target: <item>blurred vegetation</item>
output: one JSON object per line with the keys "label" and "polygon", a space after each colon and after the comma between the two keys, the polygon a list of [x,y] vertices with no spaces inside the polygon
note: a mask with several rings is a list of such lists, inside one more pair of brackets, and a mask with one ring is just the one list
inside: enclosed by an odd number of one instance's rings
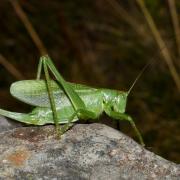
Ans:
{"label": "blurred vegetation", "polygon": [[[158,45],[158,40],[155,38],[139,3],[144,1],[138,0],[131,1],[123,0],[102,0],[94,1],[88,0],[84,1],[80,0],[59,1],[41,0],[38,1],[34,0],[29,1],[21,0],[1,0],[0,7],[0,22],[1,22],[0,35],[0,106],[9,110],[24,111],[28,110],[29,106],[19,102],[10,96],[9,91],[9,87],[12,82],[21,79],[33,79],[36,75],[37,66],[40,55],[46,52],[50,55],[61,73],[62,73],[66,80],[98,87],[104,87],[122,90],[128,90],[135,78],[141,70],[147,63],[152,62],[150,66],[143,74],[135,86],[129,97],[127,108],[127,113],[133,116],[136,123],[143,135],[148,148],[152,151],[166,158],[175,162],[180,162],[180,136],[179,132],[180,104],[180,90],[178,87],[179,81],[173,77],[171,70],[173,64],[168,65],[163,55],[163,50],[170,53],[177,74],[180,74],[180,69],[178,39],[178,19],[173,18],[172,13],[179,16],[180,8],[180,2],[177,0],[173,7],[169,5],[175,1],[150,0],[146,0],[145,4],[154,21],[163,40],[167,46],[167,49]],[[135,135],[130,126],[127,122],[115,123],[111,123],[112,120],[103,115],[103,120],[107,118],[106,123],[120,129],[131,137]],[[28,32],[26,25],[28,19],[32,26]],[[33,40],[31,34],[34,29],[37,33]],[[27,16],[23,22],[23,15]],[[38,40],[40,40],[40,44],[38,46]]]}

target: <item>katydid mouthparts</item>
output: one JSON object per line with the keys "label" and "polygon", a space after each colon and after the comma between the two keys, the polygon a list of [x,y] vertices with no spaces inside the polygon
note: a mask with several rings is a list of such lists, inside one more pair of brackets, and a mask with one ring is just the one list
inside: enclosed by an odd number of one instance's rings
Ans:
{"label": "katydid mouthparts", "polygon": [[[134,130],[142,146],[144,146],[144,141],[131,116],[125,113],[127,100],[128,95],[139,77],[140,77],[146,66],[143,69],[134,82],[129,91],[123,91],[100,88],[95,88],[83,85],[72,83],[67,82],[58,71],[49,56],[46,55],[41,57],[39,62],[36,80],[27,80],[19,81],[15,82],[11,85],[10,90],[11,95],[19,100],[35,107],[29,114],[12,112],[0,109],[0,114],[7,117],[27,124],[38,125],[51,124],[55,124],[56,129],[57,133],[62,133],[69,128],[72,123],[77,121],[80,119],[84,120],[87,119],[97,119],[104,112],[110,117],[114,119],[119,121],[124,120],[129,122]],[[56,81],[50,79],[49,70],[56,77]],[[45,80],[41,80],[40,77],[43,69],[45,76]],[[66,124],[62,129],[60,126],[60,124]]]}

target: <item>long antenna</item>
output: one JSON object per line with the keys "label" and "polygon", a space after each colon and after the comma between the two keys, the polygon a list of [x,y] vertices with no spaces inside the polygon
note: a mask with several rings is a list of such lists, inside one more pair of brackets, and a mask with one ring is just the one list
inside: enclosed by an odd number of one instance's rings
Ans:
{"label": "long antenna", "polygon": [[[158,55],[154,55],[150,60],[149,63],[146,64],[135,79],[133,83],[130,88],[129,87],[128,94],[129,94],[135,85],[136,83],[142,75],[144,72],[149,66],[150,65],[151,65],[153,61],[155,61],[157,57],[159,54]],[[165,46],[160,49],[160,54],[162,54],[162,52],[166,47],[167,49],[167,45],[165,42]]]}
{"label": "long antenna", "polygon": [[[136,83],[142,75],[147,68],[152,64],[152,61],[151,61],[145,65],[138,75],[135,79],[133,83],[129,89],[128,91],[128,95],[130,93]],[[154,59],[153,58],[153,60],[154,60]]]}

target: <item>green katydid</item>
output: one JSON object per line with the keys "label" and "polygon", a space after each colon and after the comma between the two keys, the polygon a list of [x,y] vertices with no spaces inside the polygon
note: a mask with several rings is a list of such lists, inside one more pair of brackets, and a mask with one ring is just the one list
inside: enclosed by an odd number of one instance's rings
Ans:
{"label": "green katydid", "polygon": [[[51,59],[47,56],[42,56],[39,63],[38,67],[37,78],[36,80],[28,80],[18,81],[12,84],[10,88],[11,95],[16,98],[28,104],[35,106],[32,112],[28,113],[29,114],[12,112],[0,109],[0,114],[9,118],[28,124],[38,125],[51,124],[55,124],[57,132],[63,133],[72,123],[81,119],[96,119],[104,112],[109,116],[117,120],[125,120],[129,122],[132,126],[141,144],[144,146],[143,139],[132,118],[127,114],[125,112],[128,94],[134,85],[138,78],[138,76],[128,92],[108,89],[94,88],[83,85],[72,83],[66,82],[54,65]],[[49,74],[49,69],[55,77],[56,81],[51,80]],[[41,80],[40,78],[43,68],[45,75],[45,80]],[[60,128],[60,124],[65,124],[65,128]]]}

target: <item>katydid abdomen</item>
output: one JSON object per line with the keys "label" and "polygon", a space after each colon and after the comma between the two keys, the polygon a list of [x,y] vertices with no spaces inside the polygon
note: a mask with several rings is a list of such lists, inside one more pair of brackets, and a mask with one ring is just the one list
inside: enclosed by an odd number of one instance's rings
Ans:
{"label": "katydid abdomen", "polygon": [[[37,107],[29,114],[33,120],[33,122],[37,125],[41,125],[49,123],[54,123],[53,116],[50,103],[47,89],[46,84],[44,80],[26,80],[24,81],[20,81],[16,82],[11,85],[10,91],[12,95],[13,96],[21,101],[31,105],[32,105]],[[70,83],[68,83],[82,99],[86,106],[87,110],[94,112],[96,114],[96,118],[100,116],[100,115],[103,111],[103,95],[100,89],[97,89],[82,85]],[[75,112],[75,111],[69,99],[59,85],[55,81],[51,81],[51,86],[53,90],[53,94],[56,106],[57,113],[59,122],[61,124],[67,123],[70,118]],[[76,115],[73,120],[73,121],[77,121],[79,119]],[[34,122],[37,121],[36,123]]]}

